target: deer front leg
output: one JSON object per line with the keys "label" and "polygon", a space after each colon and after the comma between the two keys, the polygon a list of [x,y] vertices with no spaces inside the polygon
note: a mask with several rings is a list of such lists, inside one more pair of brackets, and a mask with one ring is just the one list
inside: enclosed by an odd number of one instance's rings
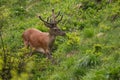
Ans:
{"label": "deer front leg", "polygon": [[48,59],[52,59],[52,57],[50,53],[48,53]]}
{"label": "deer front leg", "polygon": [[45,53],[48,59],[51,59],[52,58],[49,50],[45,50]]}
{"label": "deer front leg", "polygon": [[49,60],[53,63],[51,64],[56,64],[56,63],[54,59],[51,54],[51,52],[49,52],[47,57],[49,58],[47,59],[51,59]]}
{"label": "deer front leg", "polygon": [[32,47],[32,46],[29,42],[29,50],[30,50],[29,54],[30,52],[29,56],[32,56],[33,53],[35,49],[36,48]]}
{"label": "deer front leg", "polygon": [[53,57],[52,56],[50,51],[48,50],[47,49],[45,53],[47,57],[52,63],[53,64],[57,63],[55,62]]}

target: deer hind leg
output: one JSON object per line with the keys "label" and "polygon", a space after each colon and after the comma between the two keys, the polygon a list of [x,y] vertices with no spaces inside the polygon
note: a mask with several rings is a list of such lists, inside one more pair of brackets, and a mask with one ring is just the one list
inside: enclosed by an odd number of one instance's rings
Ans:
{"label": "deer hind leg", "polygon": [[31,53],[27,56],[31,56],[32,54],[33,49],[29,41],[28,40],[24,40],[24,44],[27,49],[29,49],[29,53]]}
{"label": "deer hind leg", "polygon": [[24,40],[24,44],[26,48],[29,48],[30,45],[28,40]]}
{"label": "deer hind leg", "polygon": [[29,54],[30,52],[29,56],[32,56],[33,50],[31,46],[29,47],[30,51]]}
{"label": "deer hind leg", "polygon": [[36,52],[36,47],[33,47],[31,43],[29,41],[29,44],[30,56],[32,56],[32,54]]}
{"label": "deer hind leg", "polygon": [[32,55],[32,50],[30,46],[29,41],[24,39],[24,43],[25,47],[26,48],[30,50],[29,54],[30,52],[30,54],[31,55],[27,54],[27,58],[28,56]]}

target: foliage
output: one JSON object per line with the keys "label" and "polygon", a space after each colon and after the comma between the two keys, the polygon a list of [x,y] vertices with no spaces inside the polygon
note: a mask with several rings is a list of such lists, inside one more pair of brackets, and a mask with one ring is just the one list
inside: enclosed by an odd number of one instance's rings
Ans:
{"label": "foliage", "polygon": [[[120,78],[120,41],[119,43],[120,37],[120,32],[119,34],[120,29],[119,24],[120,26],[120,1],[118,0],[104,0],[48,0],[0,0],[0,80],[119,80]],[[43,23],[36,17],[40,14],[44,19],[51,15],[51,9],[54,8],[56,14],[59,10],[64,16],[62,21],[57,25],[66,32],[66,36],[62,37],[57,37],[52,51],[53,55],[54,64],[43,55],[37,52],[33,55],[29,57],[29,50],[24,47],[23,41],[21,37],[22,34],[25,29],[33,27],[45,32],[48,32],[48,30]]]}

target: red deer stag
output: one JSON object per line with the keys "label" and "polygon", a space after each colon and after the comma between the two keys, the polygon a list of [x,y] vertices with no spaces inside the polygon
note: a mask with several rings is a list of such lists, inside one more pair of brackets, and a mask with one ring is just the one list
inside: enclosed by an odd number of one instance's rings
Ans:
{"label": "red deer stag", "polygon": [[58,28],[57,25],[62,19],[63,17],[63,15],[61,16],[59,20],[56,20],[57,17],[60,16],[60,12],[56,15],[55,16],[54,9],[52,9],[52,16],[47,18],[47,21],[43,20],[40,15],[39,18],[39,19],[44,22],[45,26],[49,28],[50,29],[49,32],[42,32],[36,29],[32,28],[25,30],[25,31],[22,36],[24,43],[24,44],[26,47],[30,47],[30,55],[32,55],[32,50],[34,49],[36,51],[41,52],[45,54],[46,54],[46,55],[50,60],[51,56],[51,50],[56,37],[57,36],[64,36],[65,34],[65,32]]}

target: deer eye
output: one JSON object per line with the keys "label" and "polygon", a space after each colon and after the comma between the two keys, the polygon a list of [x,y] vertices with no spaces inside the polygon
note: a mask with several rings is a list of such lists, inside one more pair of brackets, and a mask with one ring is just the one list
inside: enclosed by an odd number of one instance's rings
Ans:
{"label": "deer eye", "polygon": [[54,29],[56,31],[60,31],[58,29]]}

